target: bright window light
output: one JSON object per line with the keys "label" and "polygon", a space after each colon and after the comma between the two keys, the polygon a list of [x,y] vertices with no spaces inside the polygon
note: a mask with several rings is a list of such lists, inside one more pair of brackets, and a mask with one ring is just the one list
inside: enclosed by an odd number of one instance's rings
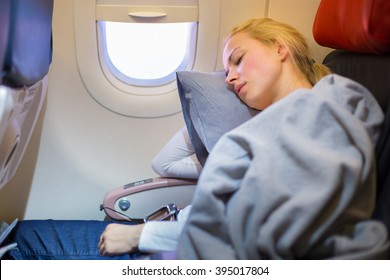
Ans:
{"label": "bright window light", "polygon": [[109,69],[115,76],[126,83],[138,85],[160,85],[175,80],[175,71],[187,69],[189,63],[192,63],[195,44],[194,36],[196,23],[164,23],[160,24],[152,23],[132,23],[110,22],[99,22],[103,37],[103,45],[104,56]]}

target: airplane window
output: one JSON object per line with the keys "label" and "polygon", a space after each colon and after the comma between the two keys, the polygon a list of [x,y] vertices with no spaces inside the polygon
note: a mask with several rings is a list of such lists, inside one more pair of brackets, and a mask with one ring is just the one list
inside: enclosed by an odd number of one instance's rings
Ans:
{"label": "airplane window", "polygon": [[176,71],[190,69],[193,63],[195,50],[197,22],[163,23],[133,23],[102,21],[98,21],[100,42],[99,43],[100,58],[106,64],[109,71],[118,79],[128,84],[139,86],[159,86],[170,82],[174,80]]}
{"label": "airplane window", "polygon": [[220,59],[219,51],[220,45],[221,0],[85,0],[73,2],[74,8],[75,44],[77,64],[82,82],[93,99],[105,108],[120,115],[132,117],[147,118],[170,116],[181,112],[181,104],[177,90],[176,71],[214,71]]}

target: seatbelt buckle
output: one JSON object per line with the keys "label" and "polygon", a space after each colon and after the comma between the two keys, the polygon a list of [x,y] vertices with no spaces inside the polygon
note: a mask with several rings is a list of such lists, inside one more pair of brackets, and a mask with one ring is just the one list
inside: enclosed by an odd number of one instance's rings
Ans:
{"label": "seatbelt buckle", "polygon": [[158,209],[150,214],[144,218],[144,222],[153,221],[176,221],[179,211],[178,207],[174,204],[167,204]]}

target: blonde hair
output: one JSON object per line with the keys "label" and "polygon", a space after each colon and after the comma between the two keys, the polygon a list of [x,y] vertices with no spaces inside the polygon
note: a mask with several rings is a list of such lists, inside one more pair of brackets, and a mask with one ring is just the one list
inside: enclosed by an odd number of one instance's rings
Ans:
{"label": "blonde hair", "polygon": [[244,22],[238,26],[232,29],[225,42],[234,35],[240,32],[244,32],[253,38],[257,40],[266,46],[272,46],[277,43],[288,48],[295,64],[302,74],[304,74],[307,79],[313,85],[323,77],[331,73],[328,67],[320,63],[316,63],[312,57],[305,37],[293,27],[287,24],[275,21],[269,18],[259,18],[257,19],[251,19]]}

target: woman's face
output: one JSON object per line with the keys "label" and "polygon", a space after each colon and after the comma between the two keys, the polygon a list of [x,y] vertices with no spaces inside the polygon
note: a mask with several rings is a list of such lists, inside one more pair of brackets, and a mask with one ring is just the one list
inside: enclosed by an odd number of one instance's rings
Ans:
{"label": "woman's face", "polygon": [[280,49],[279,45],[268,47],[243,32],[239,32],[231,37],[226,43],[223,54],[223,62],[226,73],[226,83],[234,87],[234,90],[241,100],[251,107],[260,110],[264,109],[278,99],[281,91],[279,82],[282,72],[282,57],[279,53]]}

